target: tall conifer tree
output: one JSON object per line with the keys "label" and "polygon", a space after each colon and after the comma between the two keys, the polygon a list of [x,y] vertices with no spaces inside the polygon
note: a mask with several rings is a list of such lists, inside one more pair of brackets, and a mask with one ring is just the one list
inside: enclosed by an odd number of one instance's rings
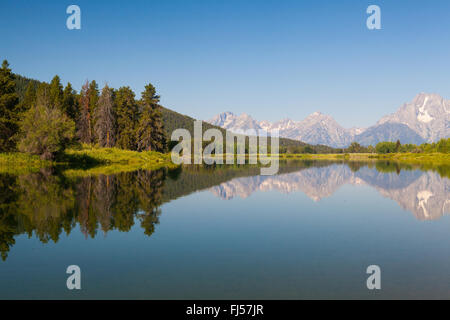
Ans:
{"label": "tall conifer tree", "polygon": [[79,114],[77,124],[77,135],[81,143],[92,143],[91,115],[89,105],[89,94],[90,96],[89,87],[89,83],[87,80],[82,87],[80,94],[79,103]]}
{"label": "tall conifer tree", "polygon": [[36,86],[33,82],[29,82],[26,89],[23,100],[17,105],[16,112],[18,116],[24,112],[28,110],[32,107],[36,105]]}
{"label": "tall conifer tree", "polygon": [[115,144],[115,118],[113,106],[113,99],[112,90],[106,85],[103,89],[100,97],[98,101],[98,105],[95,111],[95,131],[98,143],[100,147],[113,147]]}
{"label": "tall conifer tree", "polygon": [[79,113],[77,102],[77,99],[76,92],[72,87],[71,83],[69,81],[63,91],[63,109],[65,114],[70,118],[75,121],[78,117]]}
{"label": "tall conifer tree", "polygon": [[161,112],[159,104],[160,98],[156,93],[156,88],[151,84],[147,84],[142,94],[141,102],[142,108],[142,112],[137,130],[137,149],[140,151],[146,150],[150,151],[150,150],[162,152],[165,152],[166,148],[166,139]]}
{"label": "tall conifer tree", "polygon": [[96,119],[94,115],[96,114],[96,109],[98,105],[99,95],[98,85],[95,80],[94,80],[90,82],[89,87],[89,95],[88,93],[89,99],[89,111],[91,115],[91,132],[92,142],[96,142],[96,136],[94,131]]}
{"label": "tall conifer tree", "polygon": [[18,96],[15,91],[15,84],[14,77],[8,63],[5,59],[0,70],[0,151],[9,151],[15,149],[15,144],[14,137],[18,130],[18,126],[14,115],[14,111],[19,101]]}
{"label": "tall conifer tree", "polygon": [[63,109],[63,87],[60,81],[59,75],[55,75],[50,84],[49,92],[50,98],[50,105],[57,108],[62,111]]}
{"label": "tall conifer tree", "polygon": [[121,87],[117,92],[115,101],[117,121],[117,144],[120,148],[132,150],[136,150],[137,146],[135,136],[136,128],[139,117],[139,110],[138,105],[135,100],[135,95],[130,87]]}

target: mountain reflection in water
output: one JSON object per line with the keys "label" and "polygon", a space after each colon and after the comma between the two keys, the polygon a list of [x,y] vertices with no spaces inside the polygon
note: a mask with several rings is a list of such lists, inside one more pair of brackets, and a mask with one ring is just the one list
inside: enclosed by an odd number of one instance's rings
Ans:
{"label": "mountain reflection in water", "polygon": [[372,168],[364,167],[355,172],[348,166],[335,164],[325,167],[318,167],[310,168],[296,172],[271,176],[258,176],[238,178],[232,180],[211,188],[211,192],[223,199],[229,200],[235,197],[247,198],[253,193],[259,191],[263,192],[274,190],[284,193],[300,191],[316,202],[335,193],[342,185],[366,185],[374,188],[384,196],[396,201],[400,206],[414,214],[418,220],[434,220],[450,212],[450,200],[449,196],[450,186],[449,179],[440,177],[438,173],[430,171],[410,170],[401,170],[397,172],[382,172]]}

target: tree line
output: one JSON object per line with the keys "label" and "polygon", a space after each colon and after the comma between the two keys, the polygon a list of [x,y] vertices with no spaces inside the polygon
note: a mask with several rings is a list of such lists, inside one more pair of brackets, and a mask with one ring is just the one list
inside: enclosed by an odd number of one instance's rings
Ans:
{"label": "tree line", "polygon": [[377,143],[375,146],[362,146],[354,141],[348,148],[344,149],[344,153],[376,153],[380,154],[395,153],[432,153],[436,152],[445,153],[450,153],[450,138],[443,138],[438,141],[431,143],[424,143],[420,145],[412,144],[402,144],[399,139],[395,142],[391,142],[387,141]]}
{"label": "tree line", "polygon": [[[17,90],[16,86],[17,80],[21,83],[26,83],[21,76],[18,80],[9,67],[8,61],[4,60],[0,72],[0,152],[9,152],[18,151],[38,155],[45,159],[52,160],[62,153],[66,147],[74,144],[81,143],[96,145],[100,147],[116,147],[129,150],[166,152],[167,148],[167,140],[161,111],[160,98],[154,86],[150,83],[146,85],[140,99],[136,99],[135,94],[129,86],[125,86],[115,89],[106,85],[100,90],[95,80],[85,82],[78,94],[69,81],[64,88],[58,75],[54,76],[50,83],[33,81],[28,81],[25,90]],[[17,91],[21,92],[22,96],[20,100]]]}
{"label": "tree line", "polygon": [[[370,145],[368,146],[363,146],[356,142],[352,142],[347,148],[333,148],[332,153],[376,153],[380,154],[395,153],[433,153],[437,152],[442,153],[450,153],[450,138],[443,138],[436,142],[430,143],[424,143],[420,145],[412,144],[401,144],[400,140],[393,142],[386,141],[377,143],[375,146]],[[309,153],[324,153],[322,152],[317,152],[314,147],[307,145],[305,146],[293,146],[282,148],[280,146],[280,153],[302,154]]]}

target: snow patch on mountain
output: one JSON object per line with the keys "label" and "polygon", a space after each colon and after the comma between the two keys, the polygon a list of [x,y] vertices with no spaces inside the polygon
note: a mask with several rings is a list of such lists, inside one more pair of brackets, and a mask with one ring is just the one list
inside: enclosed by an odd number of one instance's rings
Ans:
{"label": "snow patch on mountain", "polygon": [[417,118],[419,121],[427,123],[433,120],[434,118],[429,115],[427,109],[426,111],[425,107],[429,99],[429,97],[426,97],[423,104],[419,109],[419,113],[417,117]]}

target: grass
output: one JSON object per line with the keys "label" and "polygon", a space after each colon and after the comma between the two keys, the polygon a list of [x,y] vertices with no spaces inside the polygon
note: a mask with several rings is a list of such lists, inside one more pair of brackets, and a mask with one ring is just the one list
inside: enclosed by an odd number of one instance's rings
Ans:
{"label": "grass", "polygon": [[173,168],[178,167],[171,162],[170,154],[164,154],[153,151],[138,152],[116,148],[100,148],[84,145],[82,149],[70,149],[65,152],[65,163],[69,168],[63,172],[67,176],[83,176],[103,174],[112,174],[122,172],[126,172],[135,171],[139,169],[154,170],[164,167]]}
{"label": "grass", "polygon": [[394,153],[392,154],[383,154],[377,155],[377,159],[386,160],[402,161],[413,162],[428,162],[441,163],[445,163],[450,164],[450,153]]}
{"label": "grass", "polygon": [[99,148],[87,145],[84,145],[79,148],[67,149],[63,155],[56,161],[48,161],[42,160],[37,156],[21,153],[14,153],[0,154],[0,173],[13,173],[17,174],[38,171],[42,168],[56,166],[63,168],[65,174],[73,175],[108,174],[126,171],[132,171],[140,169],[146,169],[150,170],[165,167],[177,167],[171,162],[170,155],[152,151],[139,152],[119,149],[120,148]]}
{"label": "grass", "polygon": [[87,145],[83,145],[83,147],[79,149],[67,149],[64,156],[59,163],[80,164],[94,164],[109,165],[113,164],[132,165],[140,165],[167,164],[171,163],[169,154],[164,154],[153,151],[148,151],[140,152],[120,149],[118,148],[99,148]]}
{"label": "grass", "polygon": [[[62,157],[55,161],[48,161],[42,160],[37,156],[21,153],[0,153],[0,173],[11,173],[18,174],[34,172],[38,171],[42,168],[56,166],[60,167],[66,175],[75,176],[81,176],[101,174],[111,174],[121,172],[134,171],[140,169],[152,170],[164,167],[173,168],[177,167],[171,160],[170,155],[152,151],[140,152],[118,149],[120,148],[99,148],[88,145],[83,145],[78,148],[67,149]],[[450,153],[402,153],[382,154],[360,153],[353,153],[351,154],[280,154],[280,160],[296,159],[301,160],[333,160],[356,161],[390,161],[404,163],[416,164],[427,167],[443,166],[447,169],[450,165]]]}
{"label": "grass", "polygon": [[312,159],[335,160],[351,160],[360,161],[367,160],[365,161],[376,160],[382,160],[414,162],[423,162],[446,163],[450,163],[450,153],[399,153],[383,154],[361,153],[348,153],[346,154],[280,154],[280,159]]}

